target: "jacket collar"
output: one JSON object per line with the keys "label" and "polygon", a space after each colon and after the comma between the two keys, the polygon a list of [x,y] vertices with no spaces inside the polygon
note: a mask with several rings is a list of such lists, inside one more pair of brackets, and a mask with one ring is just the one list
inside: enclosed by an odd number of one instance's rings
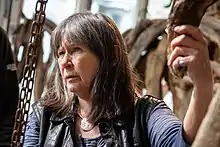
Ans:
{"label": "jacket collar", "polygon": [[62,116],[60,115],[55,114],[57,113],[52,113],[51,118],[50,116],[50,121],[58,123],[62,123],[63,122],[72,120],[74,123],[74,117],[76,110],[77,109],[72,108],[74,109],[67,114]]}

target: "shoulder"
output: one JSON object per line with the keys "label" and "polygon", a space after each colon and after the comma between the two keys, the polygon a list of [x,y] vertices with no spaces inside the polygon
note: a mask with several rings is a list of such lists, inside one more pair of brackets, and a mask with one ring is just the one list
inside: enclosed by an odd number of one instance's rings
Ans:
{"label": "shoulder", "polygon": [[40,122],[43,116],[44,117],[50,117],[51,116],[51,112],[45,107],[42,105],[42,101],[40,100],[36,101],[36,102],[32,104],[33,113],[36,117],[37,120],[40,124]]}
{"label": "shoulder", "polygon": [[144,95],[144,96],[136,98],[135,104],[135,108],[141,108],[139,107],[143,108],[150,107],[148,108],[153,108],[157,106],[159,104],[163,102],[163,101],[158,98],[155,97],[151,95]]}
{"label": "shoulder", "polygon": [[134,109],[135,117],[143,117],[142,120],[146,120],[146,119],[148,120],[155,108],[160,104],[164,102],[163,101],[158,99],[159,98],[154,97],[150,95],[144,95],[144,96],[136,98],[135,105],[134,104]]}

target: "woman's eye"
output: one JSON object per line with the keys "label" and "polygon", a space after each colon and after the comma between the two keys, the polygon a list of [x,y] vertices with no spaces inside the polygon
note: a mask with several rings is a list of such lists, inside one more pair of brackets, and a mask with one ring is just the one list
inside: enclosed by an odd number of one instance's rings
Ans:
{"label": "woman's eye", "polygon": [[73,47],[71,51],[70,49],[70,54],[72,55],[73,54],[77,54],[83,51],[82,49],[78,47],[74,47],[74,49]]}
{"label": "woman's eye", "polygon": [[83,50],[82,49],[78,47],[75,47],[74,50],[74,52],[78,52]]}
{"label": "woman's eye", "polygon": [[64,51],[58,51],[58,57],[62,56],[66,53]]}

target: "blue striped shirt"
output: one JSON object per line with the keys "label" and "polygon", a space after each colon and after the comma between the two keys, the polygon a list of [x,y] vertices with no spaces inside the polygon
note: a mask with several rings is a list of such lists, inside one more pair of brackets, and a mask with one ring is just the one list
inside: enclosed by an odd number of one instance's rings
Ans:
{"label": "blue striped shirt", "polygon": [[77,147],[105,147],[105,143],[103,138],[101,136],[94,138],[83,138],[79,135],[76,135],[76,141]]}

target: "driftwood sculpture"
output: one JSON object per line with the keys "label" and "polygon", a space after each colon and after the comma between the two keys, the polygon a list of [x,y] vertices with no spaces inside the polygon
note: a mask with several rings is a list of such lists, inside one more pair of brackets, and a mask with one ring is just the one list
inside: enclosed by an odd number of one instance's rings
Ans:
{"label": "driftwood sculpture", "polygon": [[[173,30],[176,26],[186,24],[197,26],[199,26],[201,20],[208,7],[213,4],[219,0],[173,0],[170,13],[169,15],[167,27],[168,33],[168,41],[170,42],[179,34],[176,34]],[[178,77],[183,77],[186,71],[186,68],[182,68],[184,67],[177,69],[170,69],[172,73]],[[168,55],[172,52],[170,48],[168,50]]]}

